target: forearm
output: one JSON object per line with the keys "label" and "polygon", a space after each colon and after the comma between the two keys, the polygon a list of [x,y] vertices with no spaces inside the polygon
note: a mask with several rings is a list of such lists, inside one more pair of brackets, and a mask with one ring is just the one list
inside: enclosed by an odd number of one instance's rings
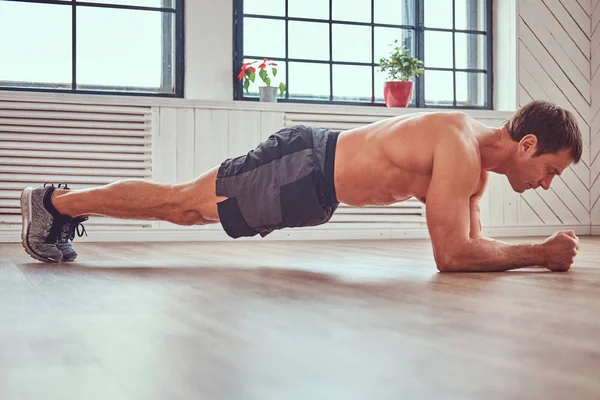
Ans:
{"label": "forearm", "polygon": [[535,266],[542,266],[546,263],[543,245],[539,244],[527,244],[513,245],[498,241],[486,238],[477,238],[471,240],[459,249],[456,249],[450,257],[441,257],[443,261],[443,265],[438,265],[439,269],[446,272],[496,272]]}

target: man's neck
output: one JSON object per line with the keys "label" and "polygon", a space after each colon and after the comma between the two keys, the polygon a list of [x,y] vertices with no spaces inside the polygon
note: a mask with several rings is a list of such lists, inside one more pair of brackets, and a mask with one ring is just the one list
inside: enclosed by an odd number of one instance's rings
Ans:
{"label": "man's neck", "polygon": [[503,166],[510,157],[514,150],[515,143],[510,136],[508,132],[504,127],[494,129],[490,132],[483,135],[478,139],[480,149],[482,170],[490,171],[501,174],[504,173]]}

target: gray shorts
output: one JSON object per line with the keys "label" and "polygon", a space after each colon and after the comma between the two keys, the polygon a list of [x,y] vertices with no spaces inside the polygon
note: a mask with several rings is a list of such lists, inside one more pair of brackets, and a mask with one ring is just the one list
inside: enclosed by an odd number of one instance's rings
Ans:
{"label": "gray shorts", "polygon": [[219,167],[216,183],[216,195],[229,198],[217,204],[220,221],[223,228],[230,237],[235,238],[259,234],[263,237],[275,230],[292,227],[316,226],[329,221],[338,206],[334,184],[334,164],[336,143],[339,132],[321,128],[315,128],[299,125],[278,131],[245,155],[225,160]]}

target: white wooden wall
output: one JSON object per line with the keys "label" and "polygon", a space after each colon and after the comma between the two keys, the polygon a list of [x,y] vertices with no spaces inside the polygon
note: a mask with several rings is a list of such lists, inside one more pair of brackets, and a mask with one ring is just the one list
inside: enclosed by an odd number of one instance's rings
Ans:
{"label": "white wooden wall", "polygon": [[518,48],[519,66],[519,102],[521,106],[535,98],[552,101],[574,113],[577,119],[584,138],[584,150],[581,162],[567,169],[562,176],[555,178],[550,190],[527,191],[520,198],[519,212],[527,215],[527,220],[531,223],[556,225],[589,224],[591,207],[590,196],[592,161],[590,150],[590,141],[592,121],[592,95],[590,77],[591,53],[590,49],[591,37],[592,8],[589,0],[521,0],[519,4]]}
{"label": "white wooden wall", "polygon": [[590,180],[591,186],[590,195],[591,209],[592,229],[595,234],[600,234],[600,130],[600,75],[599,71],[600,63],[600,0],[591,0],[592,15],[591,22],[591,67],[590,71],[591,75],[591,128],[590,165]]}

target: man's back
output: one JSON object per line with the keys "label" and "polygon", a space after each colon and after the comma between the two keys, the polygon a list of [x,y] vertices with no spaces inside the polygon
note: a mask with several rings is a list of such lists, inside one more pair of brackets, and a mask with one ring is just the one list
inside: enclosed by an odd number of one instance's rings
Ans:
{"label": "man's back", "polygon": [[388,119],[366,126],[344,132],[339,136],[335,165],[335,184],[338,199],[344,203],[356,206],[383,204],[389,204],[407,199],[413,196],[424,202],[430,184],[433,167],[434,151],[442,140],[455,140],[468,147],[477,149],[476,136],[488,129],[463,113],[457,112],[443,112],[441,113],[416,114]]}

